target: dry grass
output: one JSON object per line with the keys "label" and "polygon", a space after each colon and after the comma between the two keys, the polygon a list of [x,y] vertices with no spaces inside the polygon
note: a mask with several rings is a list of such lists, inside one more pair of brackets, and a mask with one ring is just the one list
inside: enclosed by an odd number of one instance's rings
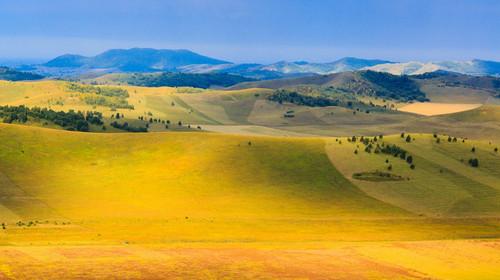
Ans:
{"label": "dry grass", "polygon": [[28,247],[0,247],[0,279],[174,279],[357,279],[499,279],[500,272],[497,268],[500,264],[500,244],[497,240],[485,241],[464,241],[383,242],[373,243],[341,243],[331,244],[322,249],[290,249],[270,248],[266,249],[244,248],[180,248],[161,246],[52,246]]}
{"label": "dry grass", "polygon": [[431,116],[449,114],[461,112],[470,110],[475,109],[483,105],[481,104],[463,104],[441,103],[433,103],[427,102],[425,103],[413,103],[399,108],[399,112],[400,111],[422,115],[427,116]]}

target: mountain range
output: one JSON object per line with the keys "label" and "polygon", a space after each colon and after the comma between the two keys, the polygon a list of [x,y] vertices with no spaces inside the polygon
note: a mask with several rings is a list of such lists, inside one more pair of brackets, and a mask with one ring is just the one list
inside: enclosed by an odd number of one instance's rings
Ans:
{"label": "mountain range", "polygon": [[465,74],[481,76],[487,75],[492,76],[500,76],[500,62],[475,59],[470,61],[410,62],[394,62],[386,60],[349,57],[342,58],[331,62],[323,63],[300,61],[289,62],[281,61],[270,64],[263,64],[249,63],[239,64],[206,56],[187,50],[180,50],[141,48],[131,49],[112,49],[92,57],[72,54],[62,55],[42,64],[22,66],[15,69],[19,70],[28,71],[46,76],[61,77],[98,76],[109,73],[139,73],[162,72],[176,72],[193,74],[222,73],[238,75],[254,79],[272,79],[330,74],[348,71],[370,70],[400,75],[416,75],[440,70]]}
{"label": "mountain range", "polygon": [[500,76],[500,62],[475,59],[468,61],[452,61],[430,62],[420,62],[416,61],[401,63],[390,63],[380,64],[365,68],[367,70],[386,72],[397,75],[417,75],[440,70],[478,76]]}

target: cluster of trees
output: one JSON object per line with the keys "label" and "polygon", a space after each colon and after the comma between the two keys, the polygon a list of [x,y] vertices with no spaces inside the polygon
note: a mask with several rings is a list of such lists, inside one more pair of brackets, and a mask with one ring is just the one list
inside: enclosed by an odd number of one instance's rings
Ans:
{"label": "cluster of trees", "polygon": [[134,109],[134,106],[128,103],[127,99],[114,97],[113,98],[100,96],[93,95],[89,95],[82,98],[85,103],[89,105],[94,105],[103,106],[116,109],[116,108],[129,109]]}
{"label": "cluster of trees", "polygon": [[14,81],[33,80],[37,80],[42,79],[45,77],[40,75],[28,72],[22,72],[11,69],[7,67],[0,67],[0,80]]}
{"label": "cluster of trees", "polygon": [[153,87],[159,87],[163,86],[178,87],[210,88],[212,86],[228,87],[242,82],[255,81],[255,80],[241,76],[224,73],[209,73],[201,74],[179,73],[164,72],[166,73],[154,74],[133,74],[129,77],[126,78],[125,82],[131,85]]}
{"label": "cluster of trees", "polygon": [[429,100],[423,92],[419,88],[418,84],[407,76],[405,75],[392,75],[388,73],[377,72],[373,71],[361,71],[361,76],[373,84],[376,85],[375,90],[375,95],[382,98],[388,98],[405,101],[410,101],[415,100],[419,101],[424,102]]}
{"label": "cluster of trees", "polygon": [[[379,153],[388,154],[406,161],[410,166],[411,170],[415,168],[413,161],[413,156],[409,155],[407,151],[398,146],[394,144],[390,145],[386,145],[384,142],[378,143],[379,141],[383,139],[383,135],[379,135],[381,136],[376,136],[372,138],[362,136],[358,138],[359,137],[353,136],[347,140],[350,142],[355,143],[358,141],[364,145],[365,147],[364,151],[368,153],[372,153],[379,154]],[[359,154],[357,149],[353,152],[356,154]],[[389,165],[389,170],[391,170],[393,166]],[[388,160],[385,162],[388,163]]]}
{"label": "cluster of trees", "polygon": [[89,85],[82,85],[74,83],[70,83],[68,86],[68,90],[85,94],[82,98],[86,104],[91,105],[95,105],[104,106],[112,108],[134,109],[134,106],[129,104],[127,100],[129,96],[128,91],[120,88],[106,87],[101,87]]}
{"label": "cluster of trees", "polygon": [[85,112],[71,110],[67,112],[61,111],[57,112],[51,109],[35,107],[33,108],[29,108],[22,105],[20,106],[0,106],[0,116],[5,123],[19,122],[23,123],[27,122],[30,118],[38,121],[43,120],[50,121],[68,130],[85,131],[89,131],[89,124],[102,125],[102,113],[98,112]]}
{"label": "cluster of trees", "polygon": [[313,96],[301,94],[297,92],[284,89],[278,89],[272,94],[267,98],[271,101],[277,102],[281,104],[286,102],[298,105],[302,105],[312,107],[338,106],[340,101],[331,99],[326,97],[318,96]]}
{"label": "cluster of trees", "polygon": [[146,132],[148,131],[147,127],[137,127],[131,126],[126,122],[125,122],[121,124],[116,121],[113,121],[110,125],[113,127],[118,129],[123,130],[130,132]]}
{"label": "cluster of trees", "polygon": [[127,90],[121,88],[111,87],[101,87],[89,85],[82,85],[74,83],[70,83],[67,88],[71,91],[83,93],[93,93],[99,95],[111,97],[125,97],[125,98],[129,97],[129,94]]}

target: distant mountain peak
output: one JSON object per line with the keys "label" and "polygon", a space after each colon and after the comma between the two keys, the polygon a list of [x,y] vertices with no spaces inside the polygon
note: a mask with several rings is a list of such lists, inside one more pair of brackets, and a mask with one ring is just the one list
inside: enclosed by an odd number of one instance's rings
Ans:
{"label": "distant mountain peak", "polygon": [[108,69],[116,71],[133,72],[147,72],[171,70],[183,66],[197,64],[205,64],[210,65],[227,64],[229,62],[201,55],[186,49],[164,49],[142,48],[133,48],[129,49],[111,49],[92,57],[87,57],[79,55],[69,54],[60,56],[42,65],[46,67],[72,68]]}

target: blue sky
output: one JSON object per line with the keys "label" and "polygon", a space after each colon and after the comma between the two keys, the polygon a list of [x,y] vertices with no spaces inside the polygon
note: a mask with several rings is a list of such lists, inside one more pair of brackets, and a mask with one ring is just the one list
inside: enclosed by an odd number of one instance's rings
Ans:
{"label": "blue sky", "polygon": [[476,58],[500,60],[500,1],[490,0],[353,0],[349,1],[291,0],[175,0],[171,1],[149,0],[15,0],[0,0],[0,58],[49,58],[65,53],[93,55],[110,48],[151,47],[158,48],[185,48],[207,55],[236,62],[270,62],[285,60],[331,61],[344,56],[391,59],[397,61],[420,60],[462,60]]}

